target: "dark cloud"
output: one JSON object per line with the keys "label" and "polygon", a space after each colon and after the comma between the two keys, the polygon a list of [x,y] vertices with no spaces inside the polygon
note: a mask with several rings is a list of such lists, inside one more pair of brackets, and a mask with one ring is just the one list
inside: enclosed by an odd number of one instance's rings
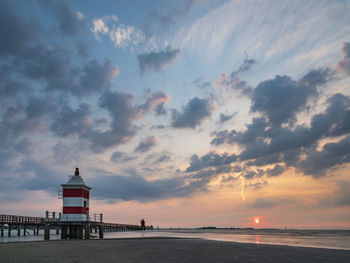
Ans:
{"label": "dark cloud", "polygon": [[273,79],[264,81],[258,84],[258,85],[254,90],[251,98],[252,100],[251,112],[259,112],[268,118],[269,122],[274,126],[278,126],[283,123],[295,120],[296,113],[304,109],[309,98],[315,97],[318,93],[317,87],[327,82],[332,76],[332,72],[328,69],[320,69],[311,71],[299,80],[296,81],[287,76],[277,76]]}
{"label": "dark cloud", "polygon": [[196,97],[187,102],[189,103],[183,107],[183,111],[179,112],[173,109],[172,120],[172,127],[177,128],[194,128],[202,123],[206,119],[210,117],[212,112],[213,108],[209,101],[206,99],[200,99]]}
{"label": "dark cloud", "polygon": [[157,143],[157,139],[153,136],[148,136],[148,137],[141,141],[135,149],[135,152],[144,152],[148,151],[155,146],[156,146]]}
{"label": "dark cloud", "polygon": [[230,131],[226,130],[212,133],[212,135],[216,137],[211,141],[211,144],[215,145],[219,145],[225,143],[231,144],[236,143],[244,144],[248,143],[253,142],[255,141],[257,137],[261,136],[265,137],[266,131],[265,133],[265,129],[268,125],[268,124],[265,118],[253,118],[251,124],[247,124],[246,126],[247,128],[245,132],[238,132],[235,130]]}
{"label": "dark cloud", "polygon": [[350,136],[348,136],[343,139],[337,142],[333,143],[328,143],[324,145],[320,151],[314,148],[313,148],[307,152],[307,158],[299,162],[298,169],[302,171],[305,174],[311,175],[316,178],[325,175],[325,173],[328,169],[338,167],[343,164],[350,162]]}
{"label": "dark cloud", "polygon": [[137,120],[141,118],[155,107],[154,101],[162,99],[156,96],[150,95],[142,105],[131,104],[134,98],[132,94],[124,92],[113,92],[107,91],[99,98],[99,106],[108,111],[112,119],[108,128],[103,130],[94,128],[93,123],[89,116],[92,113],[91,106],[85,103],[82,104],[76,109],[66,105],[56,114],[52,123],[50,129],[54,134],[60,137],[64,137],[73,135],[77,135],[81,139],[88,142],[91,149],[96,152],[100,152],[109,147],[129,142],[133,138],[137,131],[137,126],[133,124]]}
{"label": "dark cloud", "polygon": [[265,171],[261,169],[256,169],[258,170],[249,170],[245,171],[240,175],[247,179],[250,179],[262,177],[265,173]]}
{"label": "dark cloud", "polygon": [[118,152],[114,152],[111,156],[110,160],[113,162],[117,163],[124,162],[128,162],[136,159],[136,157],[131,155],[132,154],[128,154],[123,152],[117,151]]}
{"label": "dark cloud", "polygon": [[167,111],[164,106],[165,103],[161,103],[157,104],[154,108],[154,111],[156,116],[167,115]]}
{"label": "dark cloud", "polygon": [[176,59],[180,54],[180,50],[178,49],[173,49],[169,47],[168,47],[163,51],[157,52],[153,52],[141,54],[140,53],[137,57],[139,64],[141,74],[149,70],[153,70],[157,71],[161,70],[164,66],[170,63]]}
{"label": "dark cloud", "polygon": [[36,0],[44,7],[55,15],[59,24],[59,28],[62,33],[66,35],[72,36],[76,36],[77,35],[81,32],[81,28],[85,26],[85,21],[79,19],[77,13],[67,2],[58,0],[44,1],[46,0]]}
{"label": "dark cloud", "polygon": [[83,138],[87,136],[91,128],[91,122],[88,116],[91,112],[91,107],[87,104],[80,104],[79,107],[75,110],[68,106],[63,107],[62,109],[56,116],[50,127],[51,131],[55,134],[60,137],[65,137],[76,134]]}
{"label": "dark cloud", "polygon": [[336,68],[340,71],[344,72],[349,75],[350,75],[350,42],[345,42],[342,49],[343,55],[344,53],[344,58],[340,60],[336,66]]}
{"label": "dark cloud", "polygon": [[230,120],[236,115],[235,113],[233,114],[225,115],[227,114],[220,113],[220,118],[219,123],[222,124]]}
{"label": "dark cloud", "polygon": [[14,2],[12,1],[3,0],[0,4],[0,39],[1,37],[0,46],[0,55],[3,56],[15,55],[21,52],[26,45],[26,43],[34,41],[39,38],[42,29],[37,21],[24,19],[13,12],[16,8],[13,6]]}
{"label": "dark cloud", "polygon": [[280,165],[276,165],[271,169],[267,169],[266,172],[267,176],[274,177],[272,176],[277,176],[283,173],[286,169],[286,168]]}
{"label": "dark cloud", "polygon": [[211,167],[215,167],[223,165],[229,165],[237,160],[237,156],[234,154],[230,155],[226,153],[222,154],[221,155],[214,152],[210,152],[200,157],[196,155],[192,155],[191,158],[190,165],[186,170],[186,172],[192,172],[200,170],[204,168]]}

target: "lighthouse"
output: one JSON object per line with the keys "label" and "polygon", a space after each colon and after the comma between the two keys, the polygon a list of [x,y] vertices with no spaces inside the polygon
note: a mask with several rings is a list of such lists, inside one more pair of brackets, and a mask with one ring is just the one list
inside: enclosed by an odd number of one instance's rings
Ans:
{"label": "lighthouse", "polygon": [[76,168],[74,176],[70,176],[66,184],[61,184],[63,191],[63,211],[62,215],[60,219],[62,221],[89,221],[89,193],[91,188],[86,185],[79,173],[79,168]]}

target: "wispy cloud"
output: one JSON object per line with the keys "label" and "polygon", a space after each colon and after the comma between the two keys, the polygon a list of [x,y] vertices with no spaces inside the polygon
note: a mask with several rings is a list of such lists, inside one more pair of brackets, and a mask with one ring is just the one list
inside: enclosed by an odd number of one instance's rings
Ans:
{"label": "wispy cloud", "polygon": [[97,39],[100,40],[102,36],[107,36],[116,46],[121,47],[128,47],[132,48],[135,47],[143,41],[145,40],[144,34],[133,26],[120,23],[118,18],[115,14],[111,16],[106,16],[99,18],[93,19],[93,26],[91,29]]}

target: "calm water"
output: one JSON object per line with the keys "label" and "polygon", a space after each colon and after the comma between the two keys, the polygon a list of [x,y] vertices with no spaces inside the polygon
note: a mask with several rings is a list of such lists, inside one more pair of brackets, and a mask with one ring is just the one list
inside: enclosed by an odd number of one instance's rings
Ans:
{"label": "calm water", "polygon": [[[151,231],[137,231],[123,232],[105,233],[105,238],[131,238],[154,237],[172,237],[195,238],[200,238],[209,240],[226,241],[261,244],[270,244],[296,246],[342,249],[350,250],[350,230],[289,230],[285,231],[281,230],[202,230],[196,230],[173,230]],[[13,230],[12,237],[0,237],[0,242],[14,242],[37,241],[43,240],[43,230],[38,237],[31,235],[24,237],[18,237],[16,231]],[[51,231],[51,239],[60,239],[60,235],[55,235],[55,231]]]}

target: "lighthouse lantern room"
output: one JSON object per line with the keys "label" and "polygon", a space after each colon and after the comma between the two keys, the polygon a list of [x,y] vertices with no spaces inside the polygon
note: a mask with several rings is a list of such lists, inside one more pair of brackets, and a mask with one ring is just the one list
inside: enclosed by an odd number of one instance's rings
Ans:
{"label": "lighthouse lantern room", "polygon": [[79,168],[76,168],[75,175],[71,176],[70,175],[67,183],[61,185],[63,189],[63,212],[61,216],[61,221],[89,221],[89,191],[92,189],[86,185],[79,173]]}

